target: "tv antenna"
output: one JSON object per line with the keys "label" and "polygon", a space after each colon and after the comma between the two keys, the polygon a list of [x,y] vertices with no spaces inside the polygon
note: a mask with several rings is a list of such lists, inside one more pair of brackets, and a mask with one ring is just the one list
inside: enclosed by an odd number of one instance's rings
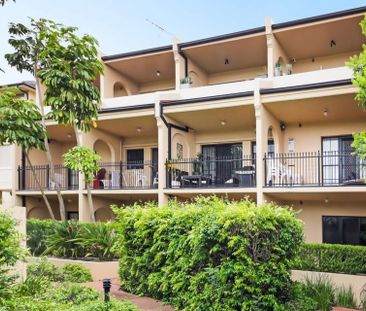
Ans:
{"label": "tv antenna", "polygon": [[152,21],[147,18],[145,18],[146,22],[150,23],[152,25],[156,28],[160,30],[160,31],[165,33],[174,38],[175,37],[176,37],[175,35],[168,31],[164,28],[156,23]]}

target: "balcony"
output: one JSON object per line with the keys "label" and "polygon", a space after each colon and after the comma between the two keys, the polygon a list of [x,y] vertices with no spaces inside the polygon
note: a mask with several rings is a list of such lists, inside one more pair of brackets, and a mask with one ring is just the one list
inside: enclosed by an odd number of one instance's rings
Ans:
{"label": "balcony", "polygon": [[151,189],[158,188],[158,164],[151,161],[135,161],[133,162],[100,163],[101,168],[97,173],[92,184],[92,189],[97,190],[115,190],[124,189],[128,190],[141,189]]}
{"label": "balcony", "polygon": [[264,160],[265,182],[265,187],[311,187],[348,186],[358,186],[365,185],[366,173],[366,161],[360,159],[351,153],[329,152],[319,152],[290,153],[276,154],[272,156],[265,155]]}
{"label": "balcony", "polygon": [[[73,171],[62,165],[54,165],[55,177],[55,182],[51,182],[51,177],[50,169],[49,165],[35,165],[34,170],[37,178],[43,190],[56,190],[57,187],[56,182],[61,190],[77,190],[79,187],[79,176],[77,171]],[[18,174],[19,190],[23,190],[36,191],[40,190],[30,166],[20,167],[19,165],[18,170]]]}
{"label": "balcony", "polygon": [[246,187],[256,187],[256,172],[253,158],[249,156],[244,158],[223,157],[217,158],[211,158],[179,159],[171,160],[166,162],[167,182],[167,188],[223,188]]}

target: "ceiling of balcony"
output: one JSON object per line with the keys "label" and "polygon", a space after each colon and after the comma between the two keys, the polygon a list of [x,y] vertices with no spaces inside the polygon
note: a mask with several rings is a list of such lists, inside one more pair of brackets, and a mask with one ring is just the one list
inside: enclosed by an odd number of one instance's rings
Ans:
{"label": "ceiling of balcony", "polygon": [[[358,106],[354,99],[354,94],[346,94],[348,95],[343,95],[322,97],[298,100],[269,103],[264,104],[267,109],[279,120],[281,120],[287,123],[303,123],[330,122],[335,121],[339,122],[362,121],[366,121],[366,112]],[[324,116],[324,111],[327,110],[326,116]]]}
{"label": "ceiling of balcony", "polygon": [[116,70],[129,79],[138,84],[142,84],[146,83],[163,81],[175,79],[175,67],[174,56],[172,51],[166,51],[152,54],[136,56],[113,60],[105,61],[104,63]]}
{"label": "ceiling of balcony", "polygon": [[243,130],[247,129],[254,130],[256,126],[255,123],[255,114],[253,105],[242,105],[244,106],[233,107],[229,107],[218,109],[201,110],[197,111],[179,112],[167,114],[171,119],[184,126],[187,126],[197,132],[221,132]]}
{"label": "ceiling of balcony", "polygon": [[135,117],[120,119],[109,120],[97,121],[97,128],[111,134],[115,135],[119,137],[128,138],[136,138],[153,137],[157,137],[157,130],[156,119],[152,116],[143,116],[139,117]]}
{"label": "ceiling of balcony", "polygon": [[[328,21],[301,25],[289,28],[274,30],[275,36],[285,51],[289,58],[302,59],[332,55],[333,54],[339,54],[347,52],[359,51],[363,43],[366,43],[365,38],[362,34],[359,24],[363,18],[362,14],[356,16],[337,19],[331,22]],[[331,44],[332,39],[335,44]]]}
{"label": "ceiling of balcony", "polygon": [[57,125],[49,125],[51,126],[47,126],[47,130],[48,136],[49,139],[58,141],[59,142],[76,142],[76,139],[74,130],[71,126]]}
{"label": "ceiling of balcony", "polygon": [[247,37],[238,39],[238,38],[185,48],[183,50],[187,57],[191,60],[198,66],[209,74],[228,71],[250,68],[254,67],[265,66],[267,61],[267,52],[266,37],[264,33],[262,33]]}

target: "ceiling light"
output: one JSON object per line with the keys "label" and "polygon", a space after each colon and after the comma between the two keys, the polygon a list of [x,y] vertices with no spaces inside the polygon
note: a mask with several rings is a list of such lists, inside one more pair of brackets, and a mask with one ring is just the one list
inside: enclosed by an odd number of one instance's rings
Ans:
{"label": "ceiling light", "polygon": [[336,46],[336,42],[333,40],[331,40],[330,45],[330,47]]}
{"label": "ceiling light", "polygon": [[327,198],[326,197],[324,201],[326,204],[329,203],[329,199]]}
{"label": "ceiling light", "polygon": [[326,107],[323,112],[324,117],[327,117],[328,115],[328,110]]}
{"label": "ceiling light", "polygon": [[72,138],[72,134],[71,133],[67,133],[67,138],[70,139]]}
{"label": "ceiling light", "polygon": [[225,60],[224,64],[227,65],[229,64],[229,59],[227,58],[225,58]]}
{"label": "ceiling light", "polygon": [[286,129],[286,125],[284,121],[280,121],[280,127],[281,131],[284,131]]}
{"label": "ceiling light", "polygon": [[160,77],[161,73],[158,69],[156,72],[156,76]]}
{"label": "ceiling light", "polygon": [[136,131],[140,133],[142,130],[141,126],[140,128],[139,126],[136,130],[138,130]]}
{"label": "ceiling light", "polygon": [[224,126],[228,123],[224,120],[223,120],[219,122],[221,123],[220,124],[223,126]]}

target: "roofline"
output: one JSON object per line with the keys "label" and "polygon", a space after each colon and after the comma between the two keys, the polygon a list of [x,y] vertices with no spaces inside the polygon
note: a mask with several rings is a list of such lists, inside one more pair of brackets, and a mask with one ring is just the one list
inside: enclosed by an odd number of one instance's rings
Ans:
{"label": "roofline", "polygon": [[102,56],[101,59],[104,61],[113,60],[131,57],[144,55],[146,54],[150,54],[168,51],[173,50],[173,46],[171,45],[166,45],[166,46],[144,49],[130,52],[122,53],[111,55]]}
{"label": "roofline", "polygon": [[298,85],[286,87],[273,88],[263,89],[260,90],[260,94],[271,94],[288,92],[297,91],[309,90],[322,88],[331,87],[343,86],[348,85],[352,85],[352,80],[350,79],[342,79],[344,80],[331,81],[327,82],[315,83],[303,85]]}
{"label": "roofline", "polygon": [[13,83],[5,85],[1,85],[4,87],[18,87],[23,85],[30,88],[35,90],[36,89],[35,86],[32,85],[25,82],[20,82],[18,83]]}
{"label": "roofline", "polygon": [[319,15],[300,19],[284,22],[271,25],[273,30],[285,28],[299,25],[311,23],[325,20],[338,18],[356,14],[365,13],[366,13],[366,6],[362,6],[364,7],[361,7],[350,9]]}
{"label": "roofline", "polygon": [[136,110],[149,109],[156,107],[154,103],[150,103],[148,104],[144,104],[132,106],[117,107],[113,108],[107,108],[101,109],[100,108],[99,113],[104,113],[119,112]]}
{"label": "roofline", "polygon": [[181,49],[198,45],[200,45],[214,42],[219,41],[230,39],[238,37],[246,36],[263,32],[264,34],[265,32],[265,26],[260,26],[262,27],[258,27],[241,31],[234,32],[226,34],[211,37],[192,41],[177,44],[179,45],[177,46]]}
{"label": "roofline", "polygon": [[204,102],[217,100],[228,99],[253,96],[254,95],[254,91],[249,91],[245,92],[241,92],[228,94],[218,95],[203,97],[193,98],[178,100],[168,101],[164,101],[164,100],[160,101],[161,106],[165,107],[166,106],[170,106],[188,104]]}

